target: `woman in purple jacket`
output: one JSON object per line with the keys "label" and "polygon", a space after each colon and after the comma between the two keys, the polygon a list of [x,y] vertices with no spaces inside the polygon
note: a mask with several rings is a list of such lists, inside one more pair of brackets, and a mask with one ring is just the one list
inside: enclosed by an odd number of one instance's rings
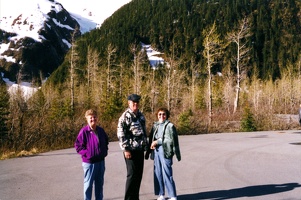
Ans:
{"label": "woman in purple jacket", "polygon": [[88,125],[82,128],[79,133],[75,142],[75,148],[77,152],[81,155],[82,159],[82,164],[84,172],[84,200],[92,200],[92,194],[93,182],[95,189],[95,200],[103,200],[103,186],[104,182],[105,162],[105,158],[108,152],[108,137],[104,129],[97,125],[97,112],[91,109],[86,111],[85,115]]}

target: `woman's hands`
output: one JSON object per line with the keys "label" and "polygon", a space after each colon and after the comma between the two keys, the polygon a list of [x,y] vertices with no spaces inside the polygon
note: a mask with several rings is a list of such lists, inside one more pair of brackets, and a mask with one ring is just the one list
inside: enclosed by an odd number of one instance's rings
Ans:
{"label": "woman's hands", "polygon": [[150,149],[155,149],[158,143],[156,142],[158,141],[153,141],[151,144]]}

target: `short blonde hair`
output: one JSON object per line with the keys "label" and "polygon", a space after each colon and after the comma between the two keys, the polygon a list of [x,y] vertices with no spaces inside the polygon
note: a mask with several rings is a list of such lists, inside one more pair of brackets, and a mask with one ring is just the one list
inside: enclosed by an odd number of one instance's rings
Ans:
{"label": "short blonde hair", "polygon": [[85,117],[92,115],[97,116],[97,111],[92,109],[90,109],[85,112]]}

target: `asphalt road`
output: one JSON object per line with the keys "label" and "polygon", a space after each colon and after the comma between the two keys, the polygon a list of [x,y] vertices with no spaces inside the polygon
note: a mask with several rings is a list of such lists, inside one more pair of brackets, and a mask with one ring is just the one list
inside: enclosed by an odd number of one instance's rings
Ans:
{"label": "asphalt road", "polygon": [[[224,200],[228,199],[273,200],[301,200],[301,130],[291,130],[289,131],[278,131],[243,133],[229,133],[187,136],[179,136],[182,156],[182,161],[174,160],[174,179],[176,183],[178,195],[178,200],[201,199]],[[83,185],[83,174],[80,157],[73,148],[44,153],[35,156],[11,159],[0,161],[0,200],[78,200],[83,199],[82,191]],[[117,142],[110,142],[109,147],[109,154],[106,160],[106,167],[104,191],[104,200],[119,200],[123,199],[125,180],[125,164]],[[153,194],[153,161],[146,159],[140,194],[140,200],[147,200],[157,198]]]}

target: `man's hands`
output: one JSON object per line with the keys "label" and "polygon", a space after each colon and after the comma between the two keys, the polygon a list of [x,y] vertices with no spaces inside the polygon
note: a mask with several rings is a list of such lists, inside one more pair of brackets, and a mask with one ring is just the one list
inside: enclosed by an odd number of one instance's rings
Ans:
{"label": "man's hands", "polygon": [[126,159],[131,159],[131,152],[129,151],[124,151],[124,155]]}

